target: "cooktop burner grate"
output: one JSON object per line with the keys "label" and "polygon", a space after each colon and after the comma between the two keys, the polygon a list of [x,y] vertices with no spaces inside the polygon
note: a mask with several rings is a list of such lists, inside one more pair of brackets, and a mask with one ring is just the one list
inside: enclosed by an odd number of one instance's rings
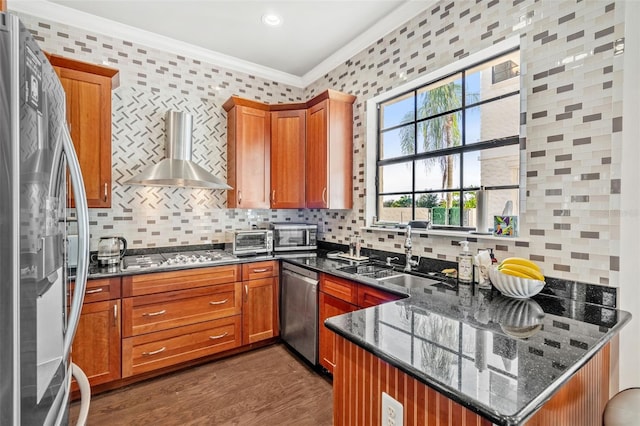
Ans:
{"label": "cooktop burner grate", "polygon": [[219,263],[230,262],[237,260],[236,256],[222,250],[201,250],[197,251],[175,252],[130,256],[125,256],[123,260],[123,269],[159,269],[183,266],[202,265],[211,265]]}

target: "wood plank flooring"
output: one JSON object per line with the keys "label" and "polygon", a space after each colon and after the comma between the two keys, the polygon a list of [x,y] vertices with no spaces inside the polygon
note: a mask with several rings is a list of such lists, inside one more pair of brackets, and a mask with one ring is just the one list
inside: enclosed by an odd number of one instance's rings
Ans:
{"label": "wood plank flooring", "polygon": [[[92,397],[88,422],[88,426],[113,425],[152,425],[156,426],[219,425],[254,425],[267,426],[276,425],[319,426],[332,425],[332,386],[330,381],[314,372],[281,343],[168,375]],[[76,423],[78,402],[71,406],[71,425]]]}

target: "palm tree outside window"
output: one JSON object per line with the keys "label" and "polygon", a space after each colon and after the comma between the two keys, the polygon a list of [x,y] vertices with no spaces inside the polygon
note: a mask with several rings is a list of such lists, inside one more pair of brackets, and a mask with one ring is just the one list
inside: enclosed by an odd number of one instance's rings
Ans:
{"label": "palm tree outside window", "polygon": [[[511,201],[517,216],[519,203],[520,155],[519,145],[520,107],[519,50],[514,50],[406,92],[378,104],[378,140],[376,189],[377,199],[377,216],[380,221],[405,223],[411,220],[429,220],[433,226],[473,229],[475,225],[475,192],[481,188],[487,189],[490,215],[499,215],[507,202]],[[510,73],[504,73],[506,62]]]}

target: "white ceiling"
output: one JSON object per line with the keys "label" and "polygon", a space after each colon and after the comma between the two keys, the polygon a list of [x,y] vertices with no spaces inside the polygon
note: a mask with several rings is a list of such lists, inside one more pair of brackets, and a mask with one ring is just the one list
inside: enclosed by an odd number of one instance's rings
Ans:
{"label": "white ceiling", "polygon": [[[192,53],[195,57],[212,56],[223,60],[217,62],[227,66],[302,87],[318,78],[427,7],[434,0],[295,0],[281,1],[259,0],[39,0],[8,0],[9,8],[45,18],[61,20],[65,23],[116,37],[151,45],[153,38],[167,50],[177,50],[184,54]],[[260,19],[266,12],[275,12],[284,19],[280,27],[266,27]]]}

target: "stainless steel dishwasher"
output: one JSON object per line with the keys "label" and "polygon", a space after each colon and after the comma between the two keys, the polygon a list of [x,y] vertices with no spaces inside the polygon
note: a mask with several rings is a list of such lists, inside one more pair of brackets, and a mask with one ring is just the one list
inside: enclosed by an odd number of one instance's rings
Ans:
{"label": "stainless steel dishwasher", "polygon": [[313,365],[317,365],[318,353],[318,273],[283,261],[281,284],[281,336],[284,341]]}

